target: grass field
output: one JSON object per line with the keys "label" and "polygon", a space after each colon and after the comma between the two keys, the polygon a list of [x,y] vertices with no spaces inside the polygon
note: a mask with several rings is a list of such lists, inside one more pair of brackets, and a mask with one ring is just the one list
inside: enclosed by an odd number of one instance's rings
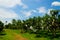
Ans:
{"label": "grass field", "polygon": [[4,33],[6,34],[4,35],[0,35],[0,40],[24,40],[24,38],[23,37],[12,30],[8,29],[6,29]]}
{"label": "grass field", "polygon": [[60,40],[60,38],[57,38],[51,39],[48,37],[41,37],[37,38],[35,37],[36,35],[35,34],[23,33],[24,34],[20,33],[20,30],[15,30],[5,29],[5,30],[4,34],[6,35],[0,35],[0,40]]}

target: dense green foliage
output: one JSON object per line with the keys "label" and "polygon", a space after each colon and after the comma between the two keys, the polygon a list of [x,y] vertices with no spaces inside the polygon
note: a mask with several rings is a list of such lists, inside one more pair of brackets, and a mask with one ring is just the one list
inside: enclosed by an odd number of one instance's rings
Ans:
{"label": "dense green foliage", "polygon": [[[7,29],[20,29],[21,31],[21,33],[28,32],[29,33],[33,33],[37,34],[37,36],[41,34],[42,33],[46,34],[51,33],[52,33],[52,36],[55,37],[56,36],[56,32],[59,32],[60,28],[60,18],[59,11],[57,10],[51,10],[49,15],[47,14],[44,15],[46,16],[40,17],[40,16],[27,19],[28,20],[17,20],[13,19],[12,22],[13,23],[10,23],[6,24],[5,27]],[[1,26],[3,27],[3,25],[0,25]],[[7,23],[7,21],[5,22]],[[2,27],[1,29],[3,29]]]}
{"label": "dense green foliage", "polygon": [[0,20],[0,33],[3,29],[4,27],[4,25]]}

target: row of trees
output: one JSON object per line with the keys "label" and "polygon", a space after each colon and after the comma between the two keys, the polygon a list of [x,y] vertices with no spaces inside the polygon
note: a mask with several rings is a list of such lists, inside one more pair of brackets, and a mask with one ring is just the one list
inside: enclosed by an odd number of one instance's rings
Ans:
{"label": "row of trees", "polygon": [[[29,32],[40,33],[40,31],[43,31],[52,32],[53,35],[56,36],[56,31],[60,29],[60,19],[59,10],[51,10],[50,13],[50,15],[46,14],[45,16],[41,17],[40,16],[27,19],[28,20],[17,20],[13,19],[12,22],[13,23],[9,23],[4,26],[6,27],[4,28],[11,29],[20,29],[22,33],[23,32]],[[0,26],[3,27],[3,26],[4,25]],[[5,22],[7,23],[7,21]],[[2,29],[3,29],[3,28],[2,27]]]}

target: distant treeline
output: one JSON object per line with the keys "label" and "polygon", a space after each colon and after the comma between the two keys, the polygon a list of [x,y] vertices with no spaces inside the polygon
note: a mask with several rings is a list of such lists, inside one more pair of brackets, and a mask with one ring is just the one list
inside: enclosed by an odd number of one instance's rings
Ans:
{"label": "distant treeline", "polygon": [[53,32],[51,33],[55,36],[56,35],[56,31],[59,30],[60,30],[60,18],[59,11],[57,10],[51,10],[49,15],[47,14],[46,14],[42,17],[39,16],[37,17],[30,18],[26,20],[17,20],[13,19],[12,22],[7,24],[7,20],[6,23],[6,25],[4,25],[0,20],[0,30],[1,32],[3,28],[8,29],[20,29],[22,33],[24,32],[28,32],[41,33],[39,32],[43,30],[47,32]]}

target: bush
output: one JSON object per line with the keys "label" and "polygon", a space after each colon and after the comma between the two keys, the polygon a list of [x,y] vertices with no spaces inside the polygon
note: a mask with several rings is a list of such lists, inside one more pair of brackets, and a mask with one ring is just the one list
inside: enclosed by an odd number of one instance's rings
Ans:
{"label": "bush", "polygon": [[4,25],[0,20],[0,33],[3,29],[4,27]]}

